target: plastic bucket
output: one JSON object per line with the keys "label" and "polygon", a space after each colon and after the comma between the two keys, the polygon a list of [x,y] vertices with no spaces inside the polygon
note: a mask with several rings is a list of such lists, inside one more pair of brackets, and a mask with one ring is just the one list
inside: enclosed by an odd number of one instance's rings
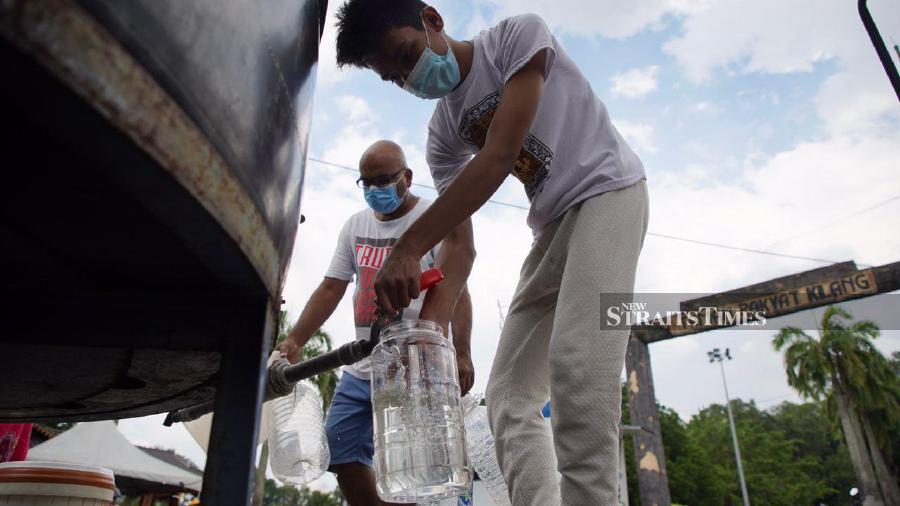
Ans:
{"label": "plastic bucket", "polygon": [[114,497],[115,489],[114,475],[111,470],[99,467],[76,464],[52,462],[29,461],[0,463],[0,506],[14,505],[45,506],[64,504],[68,506],[111,506]]}

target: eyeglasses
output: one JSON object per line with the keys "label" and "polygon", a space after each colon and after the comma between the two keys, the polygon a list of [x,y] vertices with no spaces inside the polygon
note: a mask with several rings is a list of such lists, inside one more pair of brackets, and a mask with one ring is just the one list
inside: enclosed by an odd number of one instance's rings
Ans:
{"label": "eyeglasses", "polygon": [[384,187],[389,185],[400,179],[397,176],[401,175],[408,169],[405,167],[394,173],[387,175],[382,175],[370,178],[361,177],[355,181],[358,187],[364,189],[371,187]]}

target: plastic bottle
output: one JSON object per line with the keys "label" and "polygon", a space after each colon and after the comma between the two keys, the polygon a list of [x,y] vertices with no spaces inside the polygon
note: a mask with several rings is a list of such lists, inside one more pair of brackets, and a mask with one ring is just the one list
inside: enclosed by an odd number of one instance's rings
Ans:
{"label": "plastic bottle", "polygon": [[494,441],[487,419],[485,407],[479,406],[480,396],[468,394],[462,398],[463,409],[465,414],[466,437],[470,462],[485,485],[492,499],[497,506],[505,506],[510,504],[508,489],[498,463]]}
{"label": "plastic bottle", "polygon": [[388,502],[437,502],[441,499],[458,497],[470,489],[473,474],[466,464],[466,447],[455,351],[450,341],[444,337],[440,327],[432,322],[420,320],[404,320],[385,327],[371,355],[376,489],[381,499]]}
{"label": "plastic bottle", "polygon": [[305,380],[296,384],[292,393],[267,403],[265,409],[269,409],[270,422],[268,428],[269,460],[273,473],[280,481],[294,485],[303,485],[320,477],[328,467],[330,456],[326,438],[322,408],[322,401],[317,388]]}

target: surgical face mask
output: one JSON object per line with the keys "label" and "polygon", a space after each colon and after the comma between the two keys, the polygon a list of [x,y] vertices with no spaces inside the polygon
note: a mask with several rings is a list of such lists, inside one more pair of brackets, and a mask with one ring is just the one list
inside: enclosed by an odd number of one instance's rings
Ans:
{"label": "surgical face mask", "polygon": [[373,186],[364,188],[364,196],[367,203],[374,211],[383,214],[390,214],[397,210],[403,202],[405,195],[399,196],[397,190],[398,182],[382,187]]}
{"label": "surgical face mask", "polygon": [[448,43],[446,55],[437,55],[431,48],[428,30],[423,26],[428,44],[404,84],[403,89],[420,98],[427,99],[441,98],[451,92],[460,83],[460,71],[458,63]]}

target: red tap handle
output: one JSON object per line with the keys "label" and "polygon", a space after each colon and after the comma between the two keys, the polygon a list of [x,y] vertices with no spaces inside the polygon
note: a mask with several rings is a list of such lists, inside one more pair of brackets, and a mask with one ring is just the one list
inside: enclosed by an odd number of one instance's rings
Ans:
{"label": "red tap handle", "polygon": [[426,290],[430,288],[444,279],[444,276],[441,270],[437,268],[425,270],[421,275],[420,282],[420,290],[422,291]]}

